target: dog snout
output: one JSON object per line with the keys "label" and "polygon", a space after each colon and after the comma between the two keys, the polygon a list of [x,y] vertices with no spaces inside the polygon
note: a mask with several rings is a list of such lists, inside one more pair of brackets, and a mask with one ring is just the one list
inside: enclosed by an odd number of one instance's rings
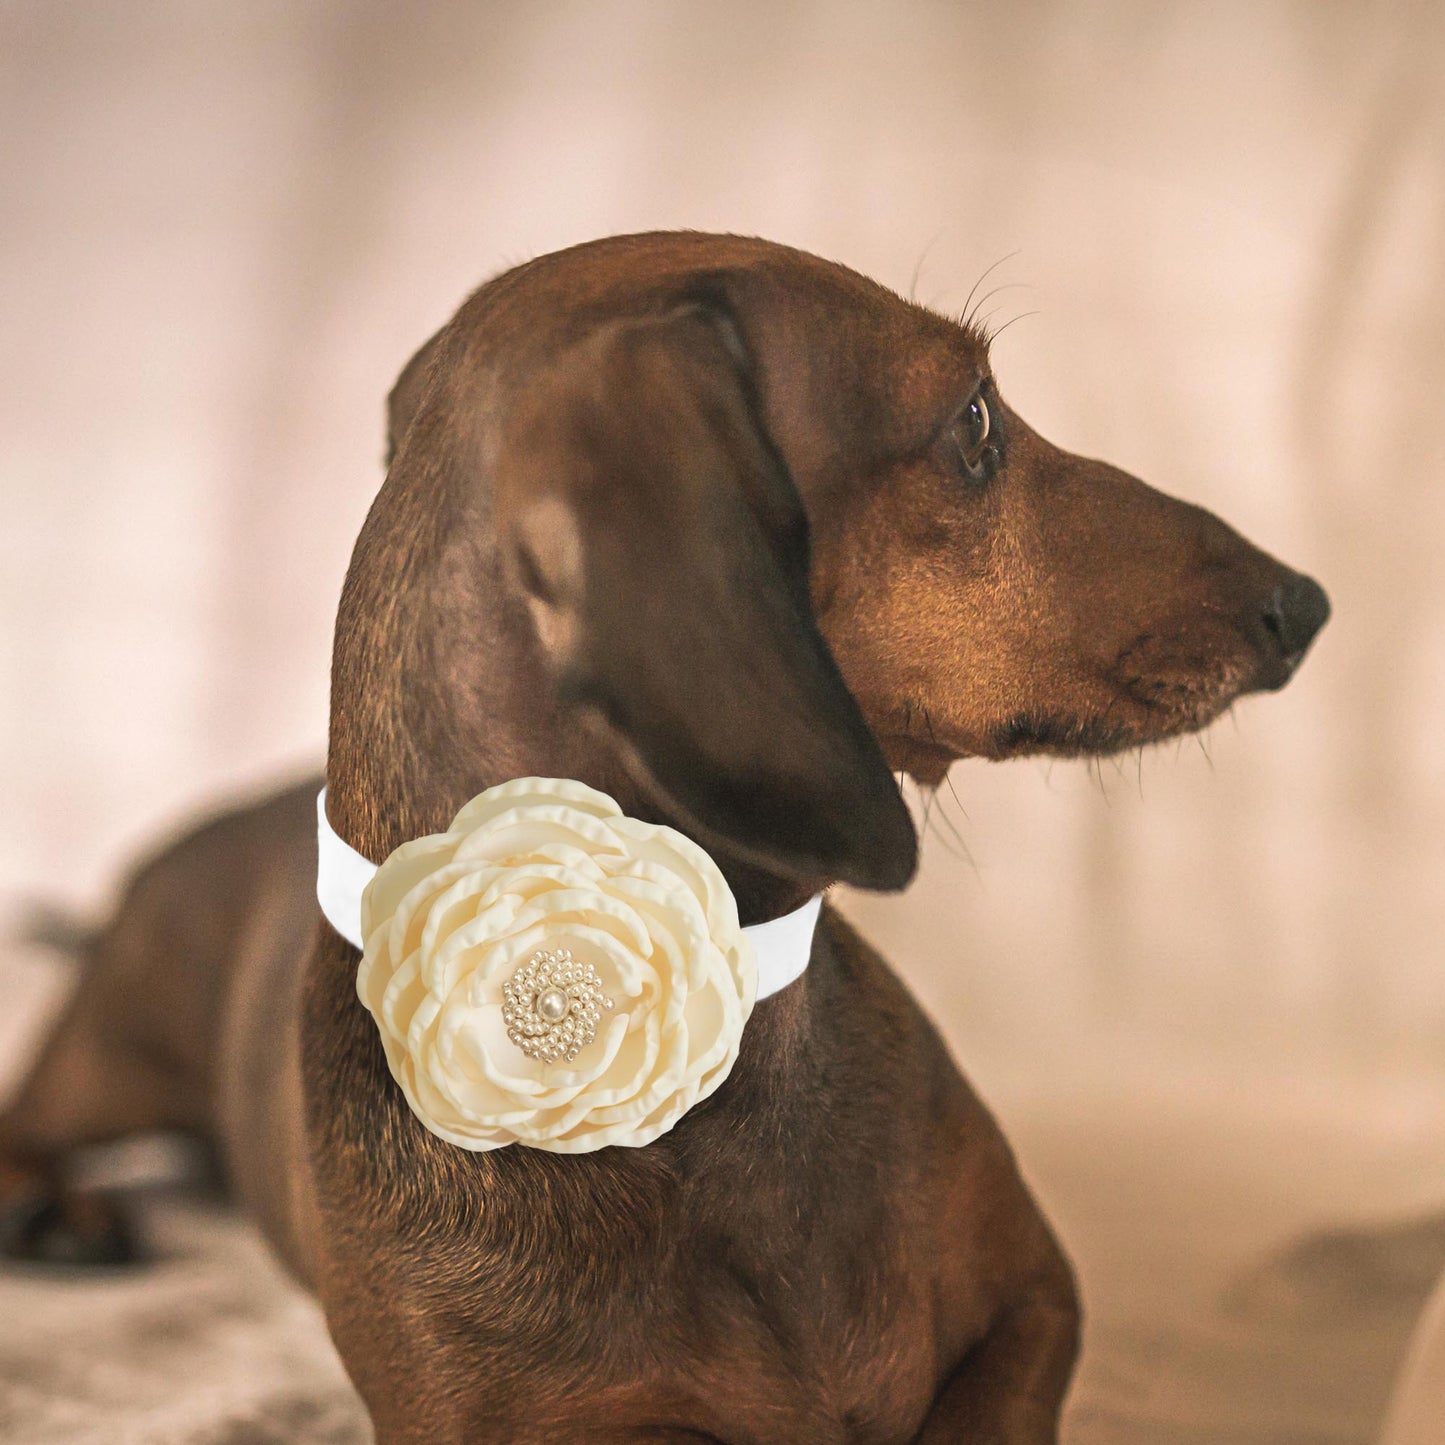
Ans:
{"label": "dog snout", "polygon": [[1329,618],[1331,609],[1327,595],[1318,583],[1306,575],[1291,573],[1270,592],[1260,618],[1260,633],[1264,652],[1259,686],[1266,690],[1277,690],[1290,680],[1314,639]]}

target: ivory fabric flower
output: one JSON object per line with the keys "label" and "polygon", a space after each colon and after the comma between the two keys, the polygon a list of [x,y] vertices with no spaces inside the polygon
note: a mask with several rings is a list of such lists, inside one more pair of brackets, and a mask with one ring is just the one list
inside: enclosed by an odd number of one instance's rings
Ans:
{"label": "ivory fabric flower", "polygon": [[515,1143],[569,1154],[650,1143],[722,1083],[732,1068],[757,989],[756,963],[728,885],[709,854],[676,830],[625,816],[613,799],[574,780],[523,778],[487,790],[462,808],[447,831],[403,844],[383,863],[362,897],[363,952],[357,990],[380,1030],[390,1070],[418,1118],[434,1134],[465,1149],[488,1150]]}

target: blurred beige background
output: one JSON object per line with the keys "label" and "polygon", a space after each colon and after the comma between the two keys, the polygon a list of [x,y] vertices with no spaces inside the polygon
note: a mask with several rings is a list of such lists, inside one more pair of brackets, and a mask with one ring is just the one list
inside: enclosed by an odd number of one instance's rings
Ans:
{"label": "blurred beige background", "polygon": [[[0,790],[0,909],[39,895],[99,909],[130,852],[185,812],[319,757],[333,608],[353,538],[381,476],[382,398],[407,356],[485,276],[532,255],[605,233],[679,226],[758,233],[836,258],[940,308],[958,308],[979,274],[1025,286],[1003,294],[995,366],[1009,401],[1049,437],[1207,505],[1330,590],[1336,617],[1288,691],[1247,701],[1202,741],[1103,766],[960,764],[934,810],[922,879],[902,898],[845,900],[935,1015],[1002,1116],[1083,1269],[1097,1324],[1072,1427],[1078,1440],[1362,1440],[1374,1426],[1404,1325],[1307,1341],[1276,1295],[1242,1335],[1198,1324],[1240,1272],[1297,1232],[1445,1206],[1445,164],[1445,6],[1421,4],[438,4],[54,5],[0,0]],[[13,1068],[62,983],[45,959],[14,953],[1,1067]],[[63,1308],[42,1291],[25,1298],[64,1332]]]}

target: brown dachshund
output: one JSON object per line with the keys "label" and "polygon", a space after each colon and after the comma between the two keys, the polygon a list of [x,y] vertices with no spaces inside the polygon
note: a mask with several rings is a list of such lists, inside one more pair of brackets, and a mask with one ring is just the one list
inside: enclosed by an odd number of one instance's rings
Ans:
{"label": "brown dachshund", "polygon": [[[936,785],[955,758],[1108,753],[1201,728],[1242,693],[1284,685],[1329,612],[1324,593],[1201,510],[1043,442],[1001,399],[981,332],[913,304],[840,266],[760,240],[683,233],[614,238],[532,261],[483,286],[407,370],[392,397],[395,457],[355,549],[337,617],[327,778],[334,829],[371,859],[448,824],[462,803],[493,783],[528,775],[579,779],[703,842],[730,881],[746,924],[781,915],[833,881],[896,890],[913,874],[917,843],[893,771]],[[356,990],[357,951],[318,920],[311,783],[203,828],[140,872],[41,1062],[0,1125],[14,1254],[95,1259],[125,1252],[120,1218],[104,1200],[66,1188],[59,1164],[74,1147],[148,1127],[188,1127],[218,1140],[235,1184],[295,1273],[318,1293],[337,1346],[384,1442],[1052,1442],[1078,1342],[1073,1277],[992,1121],[891,969],[827,908],[803,978],[756,1007],[728,1081],[654,1144],[568,1157],[515,1147],[477,1155],[439,1141],[408,1112]]]}

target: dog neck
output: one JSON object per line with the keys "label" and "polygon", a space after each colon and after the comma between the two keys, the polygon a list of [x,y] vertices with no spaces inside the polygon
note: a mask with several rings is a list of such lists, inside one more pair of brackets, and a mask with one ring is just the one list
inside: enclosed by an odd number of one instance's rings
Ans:
{"label": "dog neck", "polygon": [[[601,727],[582,723],[563,709],[525,604],[512,586],[495,548],[475,545],[481,519],[436,513],[425,518],[383,489],[357,545],[357,559],[343,592],[334,651],[328,776],[329,814],[339,836],[375,863],[408,839],[444,830],[465,802],[488,787],[522,776],[573,778],[608,794],[631,816],[693,832],[634,773]],[[745,926],[791,913],[833,880],[783,877],[709,840],[704,842],[732,889]]]}

